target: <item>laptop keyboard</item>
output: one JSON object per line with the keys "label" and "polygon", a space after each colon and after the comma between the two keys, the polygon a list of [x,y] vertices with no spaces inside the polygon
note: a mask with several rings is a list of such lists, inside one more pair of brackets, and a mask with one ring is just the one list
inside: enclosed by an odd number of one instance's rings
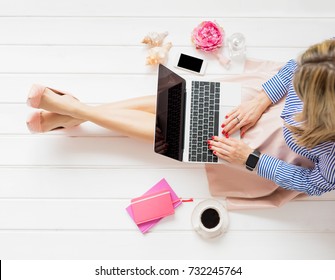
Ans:
{"label": "laptop keyboard", "polygon": [[191,117],[189,151],[189,161],[194,162],[217,162],[218,158],[208,149],[207,141],[213,137],[218,135],[219,119],[220,86],[220,83],[216,82],[196,81],[192,81],[191,104]]}

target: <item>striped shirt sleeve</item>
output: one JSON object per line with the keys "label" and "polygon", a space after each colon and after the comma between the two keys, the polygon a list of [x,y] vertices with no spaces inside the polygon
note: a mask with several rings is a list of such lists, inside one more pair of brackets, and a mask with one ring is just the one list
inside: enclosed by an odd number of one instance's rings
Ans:
{"label": "striped shirt sleeve", "polygon": [[288,91],[289,86],[291,83],[293,76],[294,73],[297,66],[296,62],[292,58],[285,66],[279,70],[279,72],[266,82],[262,85],[263,88],[265,92],[268,96],[269,97],[273,104],[276,103],[286,95]]}
{"label": "striped shirt sleeve", "polygon": [[330,153],[321,155],[315,165],[312,169],[305,168],[290,164],[278,159],[262,153],[259,163],[258,170],[258,175],[273,181],[278,185],[286,189],[303,192],[309,195],[320,195],[335,189],[335,143]]}

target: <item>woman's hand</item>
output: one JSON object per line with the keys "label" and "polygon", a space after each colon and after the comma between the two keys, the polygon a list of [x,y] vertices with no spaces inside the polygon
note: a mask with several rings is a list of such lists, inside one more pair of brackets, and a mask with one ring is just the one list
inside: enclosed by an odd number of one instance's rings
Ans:
{"label": "woman's hand", "polygon": [[240,128],[242,138],[246,131],[255,125],[264,112],[272,103],[264,91],[261,92],[261,93],[251,100],[243,103],[238,106],[228,113],[226,117],[226,121],[222,125],[223,130],[222,133],[225,134],[230,135],[239,130]]}
{"label": "woman's hand", "polygon": [[214,136],[212,139],[208,141],[209,149],[213,151],[213,154],[222,159],[228,161],[226,162],[233,163],[243,165],[247,162],[248,156],[255,150],[250,147],[241,140],[230,138],[220,137]]}

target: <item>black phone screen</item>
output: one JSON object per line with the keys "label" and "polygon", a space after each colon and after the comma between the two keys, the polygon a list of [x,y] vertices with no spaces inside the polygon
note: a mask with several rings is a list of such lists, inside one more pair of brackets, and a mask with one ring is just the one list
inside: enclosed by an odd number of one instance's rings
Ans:
{"label": "black phone screen", "polygon": [[195,57],[190,56],[185,54],[181,54],[178,62],[177,66],[183,68],[200,73],[203,62],[203,60]]}

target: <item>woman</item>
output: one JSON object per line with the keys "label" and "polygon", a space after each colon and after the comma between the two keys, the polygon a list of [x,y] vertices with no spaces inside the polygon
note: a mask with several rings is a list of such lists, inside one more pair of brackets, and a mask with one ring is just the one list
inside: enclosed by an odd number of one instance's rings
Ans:
{"label": "woman", "polygon": [[[258,175],[271,181],[285,189],[305,193],[309,195],[318,195],[335,189],[335,60],[335,40],[327,40],[309,48],[300,58],[298,62],[291,60],[275,75],[263,85],[263,90],[236,108],[226,116],[226,120],[222,125],[222,132],[226,137],[215,137],[208,141],[209,149],[219,157],[235,165],[246,166],[249,172],[255,169]],[[45,110],[36,112],[28,119],[27,124],[31,132],[45,132],[62,127],[66,128],[81,124],[85,121],[90,121],[105,128],[118,131],[127,136],[140,138],[153,142],[153,137],[155,117],[155,96],[149,96],[98,106],[89,106],[82,103],[72,96],[52,89],[39,86],[33,86],[27,101],[30,106]],[[247,144],[245,140],[265,113],[284,98],[285,104],[281,116],[285,123],[283,127],[283,133],[286,143],[294,152],[307,159],[313,163],[304,167],[288,163],[266,153],[260,147],[256,150]],[[228,135],[233,133],[240,128],[243,140],[230,139]],[[220,167],[216,166],[207,168],[208,175],[218,171]]]}
{"label": "woman", "polygon": [[[331,40],[311,47],[301,56],[298,64],[291,59],[273,78],[263,84],[263,91],[254,99],[247,103],[241,105],[229,114],[229,118],[223,125],[223,132],[231,133],[240,128],[242,135],[257,122],[267,107],[285,97],[286,103],[281,115],[285,122],[283,131],[286,142],[293,151],[313,161],[315,165],[313,169],[301,168],[284,162],[265,154],[261,155],[258,164],[258,174],[273,181],[281,187],[306,193],[310,195],[318,195],[335,189],[335,63],[335,40]],[[220,157],[230,162],[244,164],[253,150],[241,141],[217,137],[209,142],[211,149]]]}

